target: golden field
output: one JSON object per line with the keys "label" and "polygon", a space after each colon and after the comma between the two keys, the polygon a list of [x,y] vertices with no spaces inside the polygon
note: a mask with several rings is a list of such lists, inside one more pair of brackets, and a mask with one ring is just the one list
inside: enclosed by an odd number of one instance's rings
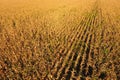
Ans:
{"label": "golden field", "polygon": [[11,0],[13,1],[6,0],[0,0],[0,80],[119,80],[120,78],[120,0],[33,0]]}

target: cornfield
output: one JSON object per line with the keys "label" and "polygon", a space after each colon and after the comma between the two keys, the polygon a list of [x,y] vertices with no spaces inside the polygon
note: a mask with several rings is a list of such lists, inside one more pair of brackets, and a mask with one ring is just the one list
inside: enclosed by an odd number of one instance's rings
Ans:
{"label": "cornfield", "polygon": [[120,0],[33,0],[11,0],[13,1],[5,0],[1,0],[0,3],[0,80],[119,80],[120,78]]}

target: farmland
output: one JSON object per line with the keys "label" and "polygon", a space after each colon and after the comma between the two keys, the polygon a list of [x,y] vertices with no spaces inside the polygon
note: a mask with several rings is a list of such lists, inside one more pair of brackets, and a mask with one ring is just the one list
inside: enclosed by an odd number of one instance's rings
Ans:
{"label": "farmland", "polygon": [[119,80],[120,78],[120,0],[33,0],[11,0],[13,1],[5,0],[1,0],[0,3],[0,80]]}

